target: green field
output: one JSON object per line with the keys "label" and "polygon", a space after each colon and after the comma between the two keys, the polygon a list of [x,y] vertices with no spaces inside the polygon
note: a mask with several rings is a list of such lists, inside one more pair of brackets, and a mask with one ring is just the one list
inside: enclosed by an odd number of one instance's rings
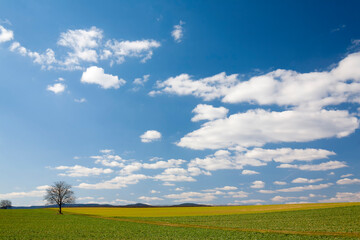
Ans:
{"label": "green field", "polygon": [[[355,202],[350,204],[304,204],[295,206],[287,205],[255,206],[234,207],[154,208],[67,208],[64,215],[57,215],[55,209],[16,210],[0,210],[0,239],[281,239],[360,239],[360,204]],[[225,210],[226,214],[218,215]],[[168,214],[163,213],[168,208]],[[187,212],[191,216],[184,216]],[[204,210],[208,213],[204,216]],[[145,214],[141,214],[142,210]]]}

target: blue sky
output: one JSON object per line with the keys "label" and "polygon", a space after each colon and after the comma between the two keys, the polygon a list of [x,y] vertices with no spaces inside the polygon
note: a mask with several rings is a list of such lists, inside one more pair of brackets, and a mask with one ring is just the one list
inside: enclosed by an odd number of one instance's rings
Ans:
{"label": "blue sky", "polygon": [[100,203],[123,204],[140,202],[160,205],[190,202],[213,204],[273,204],[299,202],[327,202],[360,201],[359,122],[360,108],[360,17],[357,10],[360,6],[357,1],[300,1],[197,1],[105,1],[60,1],[0,1],[0,157],[2,165],[0,169],[0,199],[10,199],[14,205],[43,204],[42,197],[47,186],[60,179],[72,184],[78,203]]}

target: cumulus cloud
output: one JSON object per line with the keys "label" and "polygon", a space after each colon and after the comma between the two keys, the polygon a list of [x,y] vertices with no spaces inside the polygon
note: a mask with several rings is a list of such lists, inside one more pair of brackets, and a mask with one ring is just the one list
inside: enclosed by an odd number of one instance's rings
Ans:
{"label": "cumulus cloud", "polygon": [[104,73],[104,69],[94,66],[87,68],[85,72],[84,71],[81,78],[81,82],[84,83],[93,84],[97,84],[101,86],[102,88],[106,89],[113,88],[117,89],[121,86],[125,84],[126,82],[125,80],[120,78],[120,79],[116,76],[110,74],[106,74]]}
{"label": "cumulus cloud", "polygon": [[200,104],[195,107],[192,112],[196,114],[195,115],[191,120],[191,121],[195,122],[203,120],[212,120],[216,119],[225,118],[229,110],[223,107],[217,107],[219,108],[214,107],[211,105],[204,104]]}
{"label": "cumulus cloud", "polygon": [[16,198],[33,197],[43,197],[46,192],[46,189],[50,186],[46,185],[42,185],[44,186],[37,186],[35,190],[27,192],[14,192],[2,194],[0,194],[0,199],[11,199]]}
{"label": "cumulus cloud", "polygon": [[231,196],[229,197],[236,198],[244,198],[248,197],[248,193],[243,191],[239,191],[235,192],[230,192],[226,193]]}
{"label": "cumulus cloud", "polygon": [[355,184],[360,183],[360,179],[354,178],[355,179],[344,178],[339,180],[336,182],[336,183],[340,185],[351,184]]}
{"label": "cumulus cloud", "polygon": [[276,193],[276,191],[274,190],[260,190],[257,192],[261,193],[268,194]]}
{"label": "cumulus cloud", "polygon": [[175,199],[174,202],[208,202],[213,200],[217,198],[216,195],[223,194],[222,192],[207,193],[201,192],[182,192],[184,193],[176,194],[172,194],[166,195],[163,197],[170,199]]}
{"label": "cumulus cloud", "polygon": [[[277,162],[308,161],[317,160],[315,159],[329,158],[327,157],[336,154],[327,150],[319,149],[293,149],[289,148],[269,149],[255,148],[251,150],[245,150],[240,152],[235,151],[233,155],[229,150],[218,150],[213,155],[209,155],[202,159],[200,158],[196,158],[190,161],[189,166],[192,167],[197,167],[205,169],[209,171],[213,171],[223,169],[241,169],[245,166],[263,166],[267,165],[267,162],[273,161]],[[259,172],[248,170],[243,170],[242,174],[247,175],[253,174],[257,174]]]}
{"label": "cumulus cloud", "polygon": [[179,159],[169,159],[171,160],[163,161],[158,161],[154,163],[146,163],[142,164],[142,167],[146,169],[153,169],[170,168],[177,167],[186,162],[185,160]]}
{"label": "cumulus cloud", "polygon": [[56,94],[60,94],[60,93],[64,92],[66,87],[65,84],[61,83],[56,83],[52,85],[48,85],[47,88],[47,90],[52,92]]}
{"label": "cumulus cloud", "polygon": [[266,161],[273,161],[281,163],[289,163],[295,161],[311,161],[319,159],[324,159],[336,154],[334,152],[322,149],[315,149],[311,148],[303,149],[281,148],[275,149],[269,149],[255,148],[250,150],[245,153],[245,157],[255,159]]}
{"label": "cumulus cloud", "polygon": [[147,131],[139,137],[141,138],[141,142],[145,143],[149,143],[157,140],[160,140],[162,136],[161,133],[155,130],[149,130]]}
{"label": "cumulus cloud", "polygon": [[235,201],[234,200],[235,204],[231,204],[231,205],[244,204],[256,204],[263,203],[266,201],[259,199],[251,199],[247,200],[236,200]]}
{"label": "cumulus cloud", "polygon": [[148,202],[155,201],[159,201],[164,199],[157,197],[152,197],[142,196],[137,199],[143,200]]}
{"label": "cumulus cloud", "polygon": [[286,185],[287,183],[283,181],[274,181],[273,184],[276,185]]}
{"label": "cumulus cloud", "polygon": [[353,176],[353,174],[344,174],[346,175],[341,175],[341,178],[345,178]]}
{"label": "cumulus cloud", "polygon": [[289,164],[282,164],[277,167],[278,168],[292,168],[307,171],[323,171],[330,170],[347,167],[346,163],[345,162],[333,161],[329,161],[327,162],[326,162],[318,164],[307,164],[303,165]]}
{"label": "cumulus cloud", "polygon": [[148,75],[145,75],[141,78],[136,78],[133,82],[133,84],[139,85],[143,85],[142,86],[149,80],[150,76],[150,74],[146,74]]}
{"label": "cumulus cloud", "polygon": [[250,110],[244,113],[231,114],[228,118],[215,120],[204,123],[201,128],[185,135],[176,145],[193,149],[212,149],[227,148],[239,146],[242,147],[261,146],[267,143],[296,142],[304,142],[332,137],[344,137],[354,132],[359,127],[359,120],[351,115],[347,111],[333,110],[323,110],[315,112],[309,111],[297,111],[291,110],[280,112],[272,112],[260,109]]}
{"label": "cumulus cloud", "polygon": [[60,173],[59,176],[78,177],[86,177],[90,176],[113,173],[113,170],[108,168],[109,169],[95,168],[89,168],[82,166],[78,165],[74,165],[76,166],[59,166],[54,168],[57,170],[64,170],[67,172],[63,173]]}
{"label": "cumulus cloud", "polygon": [[90,29],[85,29],[69,30],[66,32],[61,34],[57,44],[61,46],[70,48],[72,51],[67,53],[68,55],[62,64],[69,66],[70,65],[79,65],[80,61],[91,62],[98,62],[98,55],[95,49],[99,46],[101,39],[102,41],[103,35],[102,30],[95,27],[91,27]]}
{"label": "cumulus cloud", "polygon": [[153,177],[153,179],[158,180],[160,180],[166,182],[192,182],[197,181],[191,176],[190,172],[185,169],[181,168],[166,168],[162,173],[157,175]]}
{"label": "cumulus cloud", "polygon": [[225,150],[219,150],[213,154],[208,156],[203,159],[197,158],[193,159],[188,165],[190,167],[197,167],[205,169],[209,171],[212,171],[224,169],[241,169],[243,168],[243,164],[236,161],[236,160],[233,156],[232,157],[230,152]]}
{"label": "cumulus cloud", "polygon": [[107,41],[105,45],[106,48],[103,52],[102,58],[105,59],[109,58],[111,55],[115,59],[116,63],[121,63],[125,61],[125,57],[134,57],[141,58],[141,62],[145,62],[152,57],[153,53],[153,49],[157,48],[161,46],[160,42],[151,39],[149,40],[123,41],[111,40]]}
{"label": "cumulus cloud", "polygon": [[280,196],[276,196],[271,199],[274,202],[283,202],[291,200],[307,200],[310,198],[305,196],[297,197],[286,197]]}
{"label": "cumulus cloud", "polygon": [[303,178],[299,177],[300,178],[297,178],[293,180],[292,179],[292,183],[315,183],[323,180],[322,178],[312,179]]}
{"label": "cumulus cloud", "polygon": [[259,172],[251,170],[243,170],[242,173],[244,175],[250,175],[259,174]]}
{"label": "cumulus cloud", "polygon": [[229,88],[234,87],[238,80],[237,78],[238,74],[228,75],[224,72],[215,75],[210,77],[204,78],[197,80],[193,80],[191,75],[186,74],[182,74],[175,77],[170,77],[165,81],[156,83],[156,88],[160,89],[158,90],[150,91],[149,95],[152,96],[162,93],[174,94],[182,96],[189,95],[193,95],[197,97],[200,97],[207,101],[213,100],[222,96],[227,92]]}
{"label": "cumulus cloud", "polygon": [[14,37],[13,31],[7,29],[0,25],[0,43],[6,42],[12,40]]}
{"label": "cumulus cloud", "polygon": [[278,192],[299,192],[307,190],[317,190],[327,188],[333,185],[332,183],[326,183],[328,184],[311,185],[296,187],[294,187],[282,189],[275,190]]}
{"label": "cumulus cloud", "polygon": [[[102,30],[94,26],[88,29],[78,29],[72,30],[70,29],[65,32],[61,33],[57,43],[60,46],[65,48],[64,54],[60,54],[60,58],[56,59],[54,51],[51,49],[47,49],[45,53],[41,54],[35,51],[32,51],[24,47],[18,42],[14,42],[10,48],[10,50],[25,56],[32,58],[34,62],[40,64],[43,69],[77,70],[83,70],[87,65],[96,63],[100,60],[110,60],[110,65],[123,63],[127,57],[132,57],[141,58],[141,61],[144,62],[152,57],[153,49],[160,47],[160,43],[154,40],[139,40],[131,41],[125,40],[121,41],[115,40],[108,40],[103,43],[103,30]],[[13,32],[0,26],[0,43],[3,41],[8,41],[13,39]]]}
{"label": "cumulus cloud", "polygon": [[19,53],[20,55],[30,57],[33,61],[33,62],[38,64],[41,65],[42,69],[53,69],[54,67],[53,65],[57,63],[58,61],[56,60],[54,51],[51,49],[47,49],[44,53],[40,53],[33,51],[29,50],[21,45],[19,42],[13,42],[9,49],[10,49],[10,51]]}
{"label": "cumulus cloud", "polygon": [[327,199],[321,200],[318,202],[360,202],[360,192],[354,193],[356,192],[337,192],[335,197],[334,197]]}
{"label": "cumulus cloud", "polygon": [[175,42],[179,42],[178,43],[182,41],[183,35],[183,25],[186,23],[182,21],[179,21],[181,22],[177,25],[174,25],[173,30],[171,33],[172,37],[173,37]]}
{"label": "cumulus cloud", "polygon": [[201,191],[207,192],[222,191],[224,191],[237,190],[238,188],[234,186],[226,186],[222,187],[218,187],[213,189],[209,189],[203,190]]}
{"label": "cumulus cloud", "polygon": [[146,179],[149,177],[148,176],[141,174],[131,174],[133,175],[122,176],[118,176],[110,180],[98,183],[91,184],[87,183],[81,183],[77,186],[78,188],[87,189],[120,189],[126,187],[131,184],[136,184],[141,180]]}
{"label": "cumulus cloud", "polygon": [[224,81],[225,73],[218,74],[209,78],[194,80],[187,74],[182,74],[157,83],[158,90],[157,93],[161,92],[179,95],[192,95],[203,98],[205,100],[212,100],[216,98],[222,98],[222,102],[233,103],[249,102],[264,105],[268,105],[275,104],[281,106],[291,106],[310,109],[316,109],[330,105],[336,105],[345,102],[351,102],[354,98],[359,97],[360,83],[360,71],[358,70],[360,65],[360,53],[352,53],[339,62],[337,66],[328,71],[319,72],[299,73],[289,70],[279,69],[263,75],[253,77],[246,81],[240,81],[237,74],[231,75],[231,81]]}
{"label": "cumulus cloud", "polygon": [[264,188],[265,187],[265,183],[262,181],[258,181],[260,180],[252,182],[251,188]]}

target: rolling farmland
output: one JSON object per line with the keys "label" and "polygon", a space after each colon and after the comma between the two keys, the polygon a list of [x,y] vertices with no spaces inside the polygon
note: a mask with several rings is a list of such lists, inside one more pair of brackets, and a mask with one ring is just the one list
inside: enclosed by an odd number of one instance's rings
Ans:
{"label": "rolling farmland", "polygon": [[160,208],[64,208],[64,215],[58,215],[54,209],[12,210],[0,210],[0,239],[360,239],[360,203],[337,203],[335,204],[307,204],[285,205],[251,206],[225,207]]}

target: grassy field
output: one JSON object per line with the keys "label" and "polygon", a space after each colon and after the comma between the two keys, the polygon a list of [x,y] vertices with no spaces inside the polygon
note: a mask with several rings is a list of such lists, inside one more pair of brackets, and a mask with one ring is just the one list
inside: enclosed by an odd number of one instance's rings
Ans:
{"label": "grassy field", "polygon": [[162,217],[185,216],[195,216],[218,215],[244,214],[257,213],[278,212],[285,211],[302,210],[315,209],[350,206],[360,205],[360,203],[311,203],[309,204],[292,204],[270,205],[235,206],[200,207],[175,207],[153,208],[65,208],[63,212],[82,214],[97,215],[105,217]]}
{"label": "grassy field", "polygon": [[[0,239],[266,239],[360,239],[360,204],[351,204],[325,205],[319,204],[317,209],[307,204],[301,210],[300,206],[292,208],[287,205],[259,206],[237,207],[248,209],[248,211],[243,210],[240,214],[215,215],[220,212],[212,210],[216,213],[205,216],[199,208],[190,208],[202,216],[193,216],[159,217],[158,210],[164,208],[140,208],[125,209],[128,214],[133,211],[132,217],[119,215],[120,208],[110,208],[103,212],[104,209],[91,208],[82,209],[93,215],[80,215],[76,213],[78,209],[67,208],[64,215],[58,215],[54,210],[48,209],[24,210],[0,210]],[[145,210],[146,216],[150,215],[150,209],[153,213],[151,217],[145,217],[140,212]],[[221,207],[222,211],[238,208],[235,207]],[[181,208],[177,208],[173,211],[181,212]],[[278,211],[280,206],[287,209]],[[162,211],[161,216],[165,216]],[[111,216],[110,211],[114,212]]]}

